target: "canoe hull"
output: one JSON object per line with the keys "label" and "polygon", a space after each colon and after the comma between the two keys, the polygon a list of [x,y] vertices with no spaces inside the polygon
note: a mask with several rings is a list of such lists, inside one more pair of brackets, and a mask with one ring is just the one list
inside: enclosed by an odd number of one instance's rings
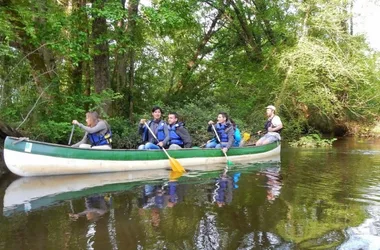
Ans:
{"label": "canoe hull", "polygon": [[[65,146],[34,141],[24,141],[18,142],[16,138],[7,138],[5,142],[4,155],[6,164],[10,171],[19,176],[36,176],[59,175],[111,172],[133,171],[146,170],[153,170],[170,168],[169,162],[165,154],[160,150],[101,150],[73,148]],[[172,157],[177,159],[186,169],[190,169],[200,166],[220,164],[225,164],[226,160],[220,149],[185,149],[168,151]],[[229,150],[229,158],[233,163],[267,161],[279,161],[281,145],[279,143],[262,147],[242,148],[234,148]]]}

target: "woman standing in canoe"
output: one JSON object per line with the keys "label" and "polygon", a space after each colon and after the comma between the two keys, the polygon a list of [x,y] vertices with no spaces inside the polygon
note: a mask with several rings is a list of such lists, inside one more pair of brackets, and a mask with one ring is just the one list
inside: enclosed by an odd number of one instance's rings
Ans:
{"label": "woman standing in canoe", "polygon": [[77,125],[86,132],[81,141],[71,146],[74,147],[87,148],[100,149],[111,149],[111,141],[112,133],[109,124],[105,120],[99,119],[98,112],[87,112],[86,115],[86,120],[87,126],[84,125],[76,120],[72,120],[72,124]]}

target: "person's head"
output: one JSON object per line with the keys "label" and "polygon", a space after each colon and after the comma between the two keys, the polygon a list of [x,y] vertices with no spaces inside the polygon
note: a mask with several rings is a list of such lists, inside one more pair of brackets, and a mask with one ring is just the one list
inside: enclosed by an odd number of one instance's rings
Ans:
{"label": "person's head", "polygon": [[89,127],[93,127],[97,124],[99,120],[99,116],[97,112],[95,111],[91,112],[87,112],[86,115],[86,122]]}
{"label": "person's head", "polygon": [[270,117],[274,115],[276,110],[275,106],[271,105],[270,105],[266,107],[266,113],[267,117]]}
{"label": "person's head", "polygon": [[152,116],[154,120],[158,120],[161,119],[161,116],[163,113],[162,109],[158,106],[154,106],[152,109]]}
{"label": "person's head", "polygon": [[170,112],[168,115],[168,123],[171,125],[176,124],[178,121],[179,116],[178,115],[176,112]]}
{"label": "person's head", "polygon": [[227,113],[223,112],[220,112],[218,115],[217,119],[218,123],[224,123],[228,120],[228,116]]}

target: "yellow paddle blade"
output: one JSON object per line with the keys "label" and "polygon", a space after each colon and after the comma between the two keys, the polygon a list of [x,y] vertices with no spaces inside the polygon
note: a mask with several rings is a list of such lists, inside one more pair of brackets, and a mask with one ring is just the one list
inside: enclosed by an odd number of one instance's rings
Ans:
{"label": "yellow paddle blade", "polygon": [[243,139],[245,142],[249,141],[249,140],[251,136],[249,133],[245,132],[244,134],[243,132]]}
{"label": "yellow paddle blade", "polygon": [[170,167],[171,165],[172,171],[181,173],[186,172],[186,171],[182,165],[175,159],[171,157],[169,157]]}
{"label": "yellow paddle blade", "polygon": [[171,171],[169,177],[169,181],[175,181],[183,175],[183,172],[177,172]]}

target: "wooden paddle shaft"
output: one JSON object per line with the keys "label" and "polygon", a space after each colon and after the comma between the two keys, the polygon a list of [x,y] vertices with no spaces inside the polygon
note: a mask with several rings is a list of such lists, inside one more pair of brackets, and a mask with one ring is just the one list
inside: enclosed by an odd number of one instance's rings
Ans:
{"label": "wooden paddle shaft", "polygon": [[[154,138],[159,142],[159,141],[156,136],[146,122],[144,122],[145,125],[148,129]],[[171,158],[170,155],[169,155],[164,147],[162,147],[163,150],[168,157],[169,158]]]}

